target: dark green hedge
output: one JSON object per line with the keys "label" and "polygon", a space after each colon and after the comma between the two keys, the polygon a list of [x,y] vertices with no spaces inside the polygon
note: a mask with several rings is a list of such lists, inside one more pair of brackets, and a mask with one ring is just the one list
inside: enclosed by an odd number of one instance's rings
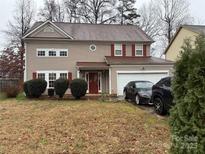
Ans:
{"label": "dark green hedge", "polygon": [[47,85],[47,82],[45,80],[39,79],[32,79],[34,80],[30,80],[24,83],[24,91],[27,97],[34,98],[39,98],[46,89]]}
{"label": "dark green hedge", "polygon": [[84,96],[85,96],[87,89],[87,82],[85,80],[81,79],[76,79],[72,80],[72,81],[70,85],[72,95],[77,99],[79,99]]}
{"label": "dark green hedge", "polygon": [[68,88],[69,83],[68,80],[64,79],[59,79],[54,82],[54,87],[56,95],[60,96],[59,97],[59,98],[63,98],[63,97],[65,93]]}

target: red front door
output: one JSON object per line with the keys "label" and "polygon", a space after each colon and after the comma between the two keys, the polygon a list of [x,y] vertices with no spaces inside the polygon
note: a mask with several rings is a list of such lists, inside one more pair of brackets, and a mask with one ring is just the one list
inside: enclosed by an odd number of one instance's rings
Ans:
{"label": "red front door", "polygon": [[89,93],[92,94],[98,94],[98,73],[89,73]]}

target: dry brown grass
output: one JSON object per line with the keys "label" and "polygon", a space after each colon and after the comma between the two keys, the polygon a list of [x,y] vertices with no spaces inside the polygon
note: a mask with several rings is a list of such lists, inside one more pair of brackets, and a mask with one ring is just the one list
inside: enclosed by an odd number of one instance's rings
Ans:
{"label": "dry brown grass", "polygon": [[90,154],[99,153],[129,153],[152,154],[154,153],[159,154],[168,153],[170,135],[167,122],[167,118],[160,118],[129,103],[101,103],[98,101],[27,101],[6,100],[0,102],[0,153],[30,154],[53,153],[57,154],[80,153],[86,153]]}

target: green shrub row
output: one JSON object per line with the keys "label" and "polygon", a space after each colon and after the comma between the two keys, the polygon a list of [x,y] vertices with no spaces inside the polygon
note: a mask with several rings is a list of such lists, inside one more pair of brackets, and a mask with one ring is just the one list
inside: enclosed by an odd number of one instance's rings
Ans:
{"label": "green shrub row", "polygon": [[[34,79],[25,82],[23,88],[25,93],[28,98],[39,98],[45,91],[47,86],[47,82],[44,80],[38,79]],[[81,79],[75,79],[71,81],[70,86],[71,92],[73,96],[75,99],[79,99],[84,96],[85,96],[87,89],[87,84],[85,80]],[[69,84],[68,80],[64,79],[59,79],[54,82],[54,90],[57,96],[58,94],[59,98],[63,98],[64,95],[69,86]],[[50,89],[48,89],[48,92],[51,97],[54,92]]]}

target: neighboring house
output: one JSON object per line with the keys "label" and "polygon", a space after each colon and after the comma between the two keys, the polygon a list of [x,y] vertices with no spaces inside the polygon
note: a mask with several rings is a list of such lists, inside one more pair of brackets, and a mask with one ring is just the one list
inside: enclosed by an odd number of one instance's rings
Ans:
{"label": "neighboring house", "polygon": [[179,58],[181,49],[182,45],[183,46],[185,38],[186,39],[190,39],[193,44],[195,40],[197,36],[198,36],[205,33],[205,26],[199,25],[184,25],[183,27],[182,25],[176,33],[174,37],[169,45],[165,51],[165,59],[168,60],[175,61]]}
{"label": "neighboring house", "polygon": [[53,88],[54,81],[60,77],[69,79],[70,80],[74,78],[82,78],[86,80],[88,84],[88,93],[92,94],[105,93],[122,95],[124,86],[131,80],[148,80],[155,83],[161,78],[169,75],[169,70],[174,66],[172,62],[150,56],[150,46],[153,40],[149,37],[140,29],[136,26],[126,25],[107,25],[85,24],[75,24],[59,22],[53,22],[47,21],[45,22],[37,22],[27,33],[24,38],[26,48],[25,61],[25,80],[29,80],[35,78],[40,78],[45,79],[48,83],[48,88]]}

